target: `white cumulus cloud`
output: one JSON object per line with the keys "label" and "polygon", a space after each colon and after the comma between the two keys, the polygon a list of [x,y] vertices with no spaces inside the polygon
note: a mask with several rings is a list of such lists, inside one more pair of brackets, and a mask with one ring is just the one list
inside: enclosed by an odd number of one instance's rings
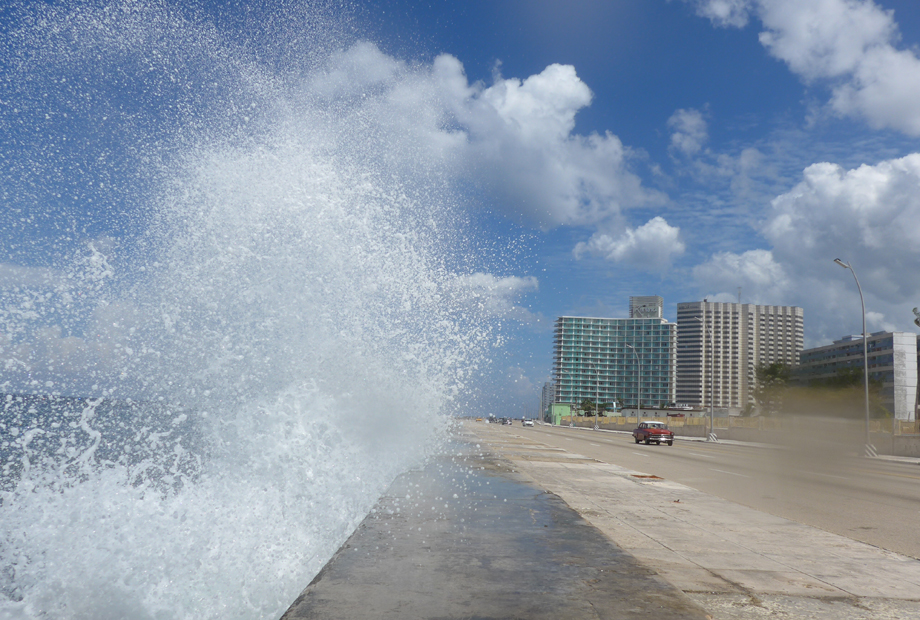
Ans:
{"label": "white cumulus cloud", "polygon": [[660,271],[670,264],[672,257],[683,253],[686,248],[680,237],[680,229],[668,224],[664,218],[658,216],[636,229],[628,228],[617,236],[597,231],[587,242],[579,242],[573,252],[577,258],[587,254],[599,256],[617,263],[624,263],[649,271]]}
{"label": "white cumulus cloud", "polygon": [[757,14],[764,28],[758,38],[770,54],[786,63],[792,71],[807,82],[825,80],[832,91],[830,105],[838,114],[863,118],[874,128],[890,127],[913,136],[920,135],[920,61],[915,50],[898,49],[899,33],[893,10],[885,10],[870,0],[692,0],[699,15],[707,17],[720,26],[745,26],[748,14]]}
{"label": "white cumulus cloud", "polygon": [[748,23],[749,15],[753,2],[749,0],[693,0],[698,14],[711,20],[717,25],[725,27],[743,27]]}
{"label": "white cumulus cloud", "polygon": [[591,90],[579,79],[573,66],[553,64],[540,73],[524,79],[499,78],[489,87],[478,84],[466,88],[459,62],[443,56],[436,65],[445,85],[444,92],[454,95],[451,108],[469,137],[467,156],[472,168],[494,188],[519,218],[546,228],[567,224],[594,224],[619,214],[620,209],[662,201],[661,195],[642,187],[640,178],[629,170],[630,152],[612,133],[584,135],[574,134],[576,112],[591,103]]}
{"label": "white cumulus cloud", "polygon": [[814,164],[805,169],[802,181],[791,190],[775,199],[762,233],[774,244],[774,252],[782,261],[794,264],[822,265],[836,257],[852,262],[876,295],[893,303],[903,302],[920,292],[920,154],[913,154],[906,157],[848,170],[831,163]]}
{"label": "white cumulus cloud", "polygon": [[695,109],[679,109],[669,118],[667,125],[672,131],[669,150],[688,156],[693,156],[699,152],[708,139],[708,130],[707,123],[702,113]]}
{"label": "white cumulus cloud", "polygon": [[860,303],[852,274],[833,263],[836,257],[853,266],[865,296],[868,327],[870,331],[899,329],[913,331],[913,307],[920,306],[920,153],[850,169],[831,163],[818,163],[804,169],[801,181],[791,190],[775,198],[760,233],[771,243],[773,249],[717,254],[693,270],[695,284],[704,296],[723,301],[734,301],[738,286],[742,287],[743,301],[779,305],[795,304],[804,307],[810,347],[860,330]]}
{"label": "white cumulus cloud", "polygon": [[336,106],[337,114],[350,114],[355,124],[363,129],[363,151],[389,154],[388,171],[400,172],[404,166],[409,176],[417,176],[421,165],[429,174],[443,174],[446,183],[471,181],[474,186],[485,187],[496,199],[493,204],[510,218],[545,230],[564,225],[596,226],[619,218],[624,209],[662,205],[668,200],[662,193],[645,187],[632,167],[638,157],[612,132],[583,134],[576,132],[576,115],[592,102],[592,92],[570,65],[551,64],[539,73],[521,78],[495,75],[490,83],[470,83],[459,60],[447,54],[438,56],[430,65],[404,63],[385,54],[366,41],[331,57],[328,64],[309,77],[308,88]]}
{"label": "white cumulus cloud", "polygon": [[743,296],[742,300],[746,303],[778,304],[789,296],[790,281],[783,266],[776,262],[770,250],[757,249],[738,254],[730,252],[721,252],[716,254],[708,261],[694,268],[693,275],[698,287],[704,291],[709,291],[704,296],[712,301],[737,301],[737,288],[741,287]]}
{"label": "white cumulus cloud", "polygon": [[539,287],[538,280],[534,276],[522,277],[513,276],[501,277],[482,272],[466,275],[458,276],[455,281],[455,285],[458,289],[462,290],[479,305],[483,311],[492,316],[507,317],[527,321],[531,316],[527,310],[516,305],[517,301],[525,294],[537,291]]}
{"label": "white cumulus cloud", "polygon": [[325,97],[339,97],[364,93],[375,86],[386,85],[405,71],[405,65],[380,51],[376,45],[368,42],[360,42],[351,47],[332,55],[326,69],[312,76],[310,87],[312,92]]}
{"label": "white cumulus cloud", "polygon": [[887,46],[894,40],[897,30],[890,11],[884,11],[872,2],[856,2],[844,0],[823,0],[819,2],[810,2],[783,0],[766,0],[759,3],[759,13],[766,30],[759,35],[760,42],[777,58],[787,63],[792,71],[809,80],[851,75],[865,59],[867,52],[875,48]]}

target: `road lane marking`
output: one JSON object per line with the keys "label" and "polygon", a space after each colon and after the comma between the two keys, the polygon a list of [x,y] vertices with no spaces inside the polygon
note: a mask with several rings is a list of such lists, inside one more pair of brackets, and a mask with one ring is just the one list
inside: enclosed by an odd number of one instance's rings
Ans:
{"label": "road lane marking", "polygon": [[692,454],[706,458],[716,458],[716,457],[711,455],[707,455],[695,452],[690,452],[688,453]]}
{"label": "road lane marking", "polygon": [[809,473],[815,475],[830,477],[836,478],[844,480],[850,480],[852,479],[847,477],[836,475],[828,474],[820,472],[816,472],[808,471],[804,473]]}
{"label": "road lane marking", "polygon": [[920,477],[902,474],[877,472],[874,472],[874,476],[875,475],[904,478],[911,479],[920,479]]}
{"label": "road lane marking", "polygon": [[735,472],[731,472],[713,468],[709,468],[713,471],[716,471],[722,473],[738,476],[747,478],[751,478],[751,476],[749,476],[741,474]]}
{"label": "road lane marking", "polygon": [[590,443],[588,444],[595,447],[601,447],[600,444]]}
{"label": "road lane marking", "polygon": [[634,452],[633,450],[633,453],[646,458],[650,458],[649,455],[647,455],[642,453]]}

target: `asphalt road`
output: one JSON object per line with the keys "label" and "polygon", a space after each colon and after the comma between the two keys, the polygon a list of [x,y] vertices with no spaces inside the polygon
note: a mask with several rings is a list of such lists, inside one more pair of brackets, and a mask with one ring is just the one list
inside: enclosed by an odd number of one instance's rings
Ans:
{"label": "asphalt road", "polygon": [[920,515],[920,465],[863,458],[852,456],[852,447],[830,443],[802,442],[780,448],[764,448],[677,440],[673,446],[635,444],[631,435],[562,427],[538,426],[526,429],[517,424],[504,430],[518,434],[529,434],[536,441],[605,462],[669,479],[721,498],[883,548],[920,559],[920,541],[915,528]]}

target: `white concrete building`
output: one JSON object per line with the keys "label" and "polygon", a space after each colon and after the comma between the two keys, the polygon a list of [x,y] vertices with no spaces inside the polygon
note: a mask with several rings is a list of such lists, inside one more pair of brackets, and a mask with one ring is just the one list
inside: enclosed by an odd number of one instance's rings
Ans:
{"label": "white concrete building", "polygon": [[801,307],[712,302],[705,301],[699,302],[682,302],[677,305],[677,382],[676,399],[678,403],[699,407],[708,407],[711,401],[715,410],[722,413],[737,414],[754,401],[755,375],[757,366],[778,362],[793,366],[798,364],[804,341],[804,315]]}
{"label": "white concrete building", "polygon": [[[869,379],[882,382],[881,396],[882,404],[900,420],[915,420],[917,411],[918,367],[918,357],[920,350],[917,334],[905,332],[875,332],[867,339]],[[841,338],[832,344],[802,351],[800,364],[796,371],[797,381],[806,382],[813,379],[822,380],[833,378],[839,369],[863,369],[863,335],[854,335]]]}

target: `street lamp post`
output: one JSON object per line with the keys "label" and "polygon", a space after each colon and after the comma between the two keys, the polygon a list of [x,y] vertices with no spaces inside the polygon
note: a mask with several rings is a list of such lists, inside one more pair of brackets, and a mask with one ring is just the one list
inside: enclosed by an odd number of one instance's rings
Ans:
{"label": "street lamp post", "polygon": [[865,450],[867,456],[875,456],[874,448],[870,442],[870,416],[869,393],[868,368],[868,360],[867,343],[868,335],[866,327],[866,315],[864,299],[858,279],[855,271],[850,264],[837,258],[833,261],[840,266],[851,271],[857,286],[860,297],[862,314],[864,377],[865,415]]}
{"label": "street lamp post", "polygon": [[596,378],[596,390],[595,413],[595,419],[594,430],[598,430],[599,427],[598,422],[599,393],[599,369],[597,365],[598,364],[590,363],[587,365],[593,366],[595,370]]}
{"label": "street lamp post", "polygon": [[599,381],[600,377],[599,372],[599,368],[595,364],[596,384],[596,390],[595,413],[595,419],[594,430],[596,430],[600,427],[598,425],[599,413]]}
{"label": "street lamp post", "polygon": [[710,338],[710,356],[711,360],[710,377],[710,392],[709,396],[710,420],[710,428],[708,440],[712,441],[714,437],[714,359],[715,355],[714,346],[714,335],[712,327],[705,326],[705,323],[701,317],[693,317],[701,323],[701,329],[705,328],[709,330]]}
{"label": "street lamp post", "polygon": [[641,360],[637,351],[633,346],[627,343],[624,343],[626,347],[628,347],[633,350],[637,360],[637,371],[638,383],[637,400],[638,412],[637,416],[640,422],[641,420]]}

